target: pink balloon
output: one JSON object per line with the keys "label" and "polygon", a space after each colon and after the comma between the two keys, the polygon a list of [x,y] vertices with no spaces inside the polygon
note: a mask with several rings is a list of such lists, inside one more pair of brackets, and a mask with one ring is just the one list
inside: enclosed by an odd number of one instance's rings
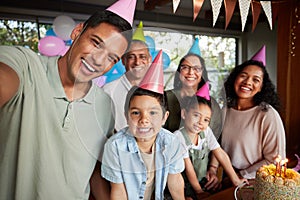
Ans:
{"label": "pink balloon", "polygon": [[38,49],[41,54],[48,56],[53,56],[60,55],[60,51],[61,52],[65,49],[65,45],[64,41],[60,38],[55,36],[46,36],[39,41],[38,45]]}
{"label": "pink balloon", "polygon": [[62,56],[66,54],[65,53],[69,50],[70,46],[65,46],[64,49],[58,54]]}

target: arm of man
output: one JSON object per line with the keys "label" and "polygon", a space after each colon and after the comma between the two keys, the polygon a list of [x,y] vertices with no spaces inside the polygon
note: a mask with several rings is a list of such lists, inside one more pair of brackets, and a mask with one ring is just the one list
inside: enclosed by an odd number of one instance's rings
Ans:
{"label": "arm of man", "polygon": [[109,184],[111,185],[111,191],[110,200],[118,200],[122,199],[123,200],[127,200],[127,194],[126,190],[125,185],[124,183],[113,183]]}
{"label": "arm of man", "polygon": [[17,74],[12,68],[5,64],[1,62],[0,63],[0,107],[1,107],[11,99],[16,93],[18,89],[19,85],[19,79]]}
{"label": "arm of man", "polygon": [[174,200],[183,200],[185,199],[184,194],[184,181],[182,176],[181,173],[177,173],[175,174],[168,174],[167,183],[169,191],[170,191],[171,195]]}
{"label": "arm of man", "polygon": [[98,161],[96,164],[96,165],[90,180],[91,193],[92,195],[96,200],[109,199],[110,195],[110,189],[109,182],[102,177],[100,173],[101,167],[101,163]]}

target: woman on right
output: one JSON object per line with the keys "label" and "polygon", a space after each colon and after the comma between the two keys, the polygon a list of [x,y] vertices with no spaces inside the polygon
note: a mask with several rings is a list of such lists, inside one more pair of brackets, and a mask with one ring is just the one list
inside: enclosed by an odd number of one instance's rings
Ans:
{"label": "woman on right", "polygon": [[279,99],[274,86],[270,79],[266,68],[262,62],[254,60],[248,60],[240,65],[236,66],[230,74],[224,84],[226,93],[227,103],[227,107],[224,109],[225,113],[225,121],[222,133],[221,143],[222,147],[227,153],[231,159],[232,165],[243,178],[251,179],[255,178],[256,172],[262,165],[266,165],[274,162],[278,154],[285,158],[285,131],[282,121],[278,112],[279,108]]}

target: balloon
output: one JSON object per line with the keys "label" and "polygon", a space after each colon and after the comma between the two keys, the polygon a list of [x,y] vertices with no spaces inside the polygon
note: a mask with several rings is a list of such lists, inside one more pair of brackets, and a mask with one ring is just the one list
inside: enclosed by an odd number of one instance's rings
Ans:
{"label": "balloon", "polygon": [[38,45],[38,49],[41,54],[48,56],[54,56],[59,55],[59,53],[63,51],[65,47],[65,44],[63,40],[57,37],[53,36],[46,36],[39,41]]}
{"label": "balloon", "polygon": [[154,52],[155,50],[155,42],[153,38],[149,36],[145,36],[146,43],[148,46],[148,47],[150,54]]}
{"label": "balloon", "polygon": [[107,76],[103,76],[105,75],[101,76],[97,78],[93,79],[93,82],[100,87],[102,87],[106,82]]}
{"label": "balloon", "polygon": [[71,46],[71,45],[73,41],[73,40],[70,39],[70,40],[65,41],[65,43],[67,46]]}
{"label": "balloon", "polygon": [[107,72],[104,74],[107,76],[106,83],[108,83],[119,78],[121,76],[126,72],[126,70],[124,66],[121,61],[121,60],[117,63]]}
{"label": "balloon", "polygon": [[75,26],[75,22],[71,17],[62,15],[55,18],[53,24],[53,29],[57,36],[59,37],[65,41],[70,39],[70,37],[71,33]]}
{"label": "balloon", "polygon": [[[162,54],[162,60],[163,68],[164,70],[168,68],[170,64],[171,61],[169,56],[168,55],[168,54],[163,51]],[[155,51],[151,53],[152,58],[152,62],[153,61],[159,52],[160,51]]]}
{"label": "balloon", "polygon": [[169,56],[168,55],[168,54],[163,51],[162,54],[163,69],[165,70],[166,69],[169,67],[171,61]]}
{"label": "balloon", "polygon": [[53,28],[51,28],[46,31],[46,36],[56,36],[55,32],[54,32]]}
{"label": "balloon", "polygon": [[65,46],[64,49],[58,54],[62,56],[66,54],[65,53],[69,50],[70,46]]}

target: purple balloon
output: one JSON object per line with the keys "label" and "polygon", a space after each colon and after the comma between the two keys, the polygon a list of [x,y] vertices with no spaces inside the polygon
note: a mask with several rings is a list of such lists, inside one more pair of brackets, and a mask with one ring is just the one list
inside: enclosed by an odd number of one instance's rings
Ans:
{"label": "purple balloon", "polygon": [[39,41],[38,45],[38,49],[41,54],[48,56],[53,56],[60,55],[60,51],[61,52],[65,49],[65,45],[64,41],[60,38],[55,36],[46,36]]}

